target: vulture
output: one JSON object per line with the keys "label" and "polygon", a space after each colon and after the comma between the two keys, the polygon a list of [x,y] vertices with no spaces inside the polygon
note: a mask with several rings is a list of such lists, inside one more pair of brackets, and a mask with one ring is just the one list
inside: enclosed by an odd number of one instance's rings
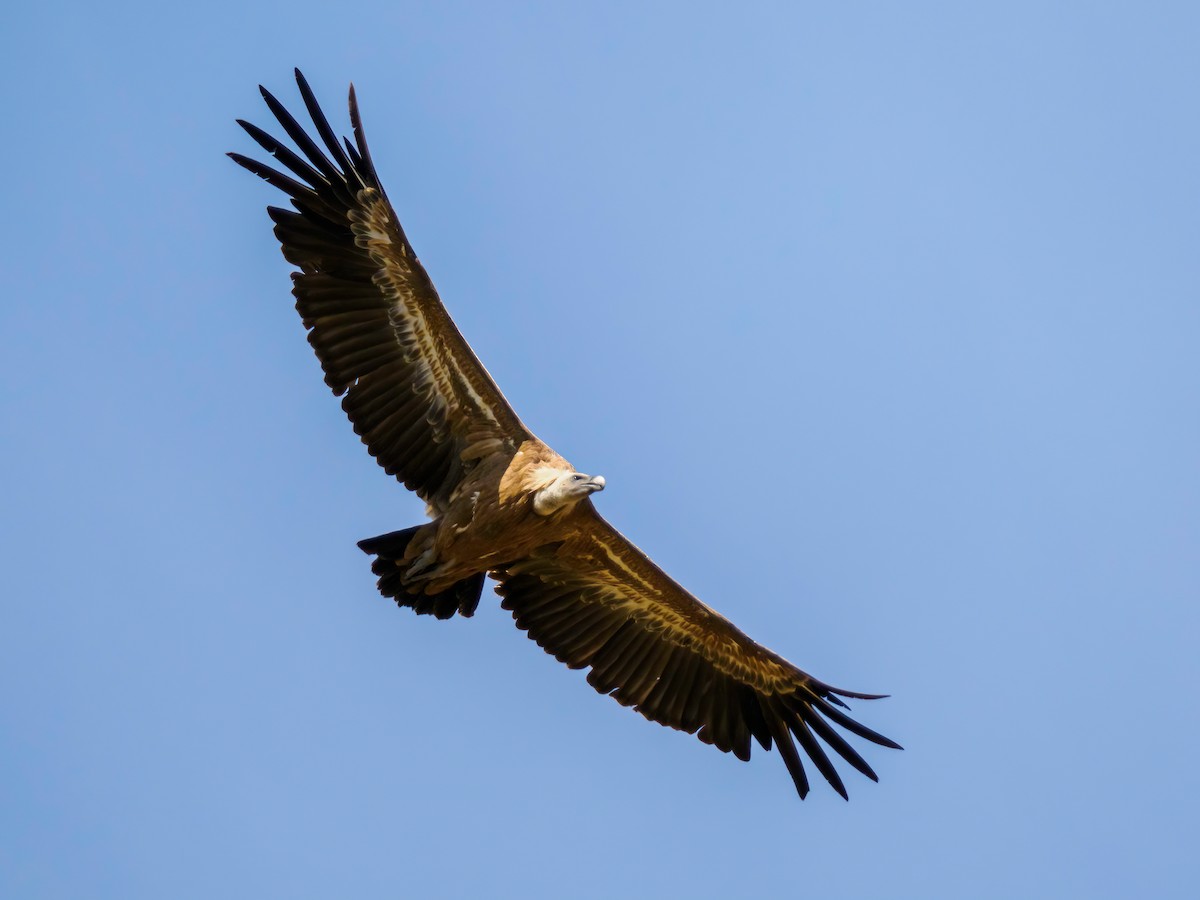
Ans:
{"label": "vulture", "polygon": [[588,669],[588,684],[652,721],[689,733],[742,760],[750,759],[752,743],[778,751],[802,799],[810,788],[801,752],[840,796],[849,797],[829,752],[874,781],[878,776],[836,727],[878,745],[899,749],[898,744],[851,718],[843,698],[878,699],[883,696],[842,690],[820,681],[753,640],[670,578],[596,511],[591,496],[605,489],[605,478],[582,473],[538,438],[518,417],[450,318],[388,200],[367,146],[353,86],[348,95],[354,140],[337,138],[303,75],[296,69],[299,91],[313,125],[311,134],[263,87],[259,92],[296,149],[245,120],[237,123],[278,163],[279,169],[234,152],[230,158],[288,196],[291,208],[267,207],[285,258],[296,270],[291,275],[296,306],[326,379],[368,451],[387,472],[424,500],[431,521],[361,541],[382,594],[419,615],[471,617],[480,600],[485,577],[494,578],[502,606],[533,641],[571,669]]}

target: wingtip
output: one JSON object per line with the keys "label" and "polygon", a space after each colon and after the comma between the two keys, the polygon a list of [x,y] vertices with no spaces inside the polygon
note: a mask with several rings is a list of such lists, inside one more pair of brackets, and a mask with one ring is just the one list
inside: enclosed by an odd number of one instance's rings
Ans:
{"label": "wingtip", "polygon": [[891,696],[886,694],[872,694],[857,692],[836,688],[828,687],[827,689],[834,694],[855,699],[870,700],[885,699]]}
{"label": "wingtip", "polygon": [[238,165],[256,174],[257,165],[255,161],[244,155],[236,152],[226,152],[225,155]]}
{"label": "wingtip", "polygon": [[831,764],[826,767],[829,771],[822,770],[822,774],[827,782],[834,791],[846,801],[849,800],[848,792],[844,784]]}

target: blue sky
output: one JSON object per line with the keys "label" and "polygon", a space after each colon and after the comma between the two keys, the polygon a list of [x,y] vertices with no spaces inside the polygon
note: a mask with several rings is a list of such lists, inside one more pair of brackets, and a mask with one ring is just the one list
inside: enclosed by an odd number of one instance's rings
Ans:
{"label": "blue sky", "polygon": [[[411,896],[1184,897],[1196,883],[1200,558],[1200,119],[1200,10],[1181,3],[984,3],[608,4],[358,3],[347,9],[301,3],[25,4],[0,34],[0,89],[6,110],[2,415],[4,623],[0,633],[0,893],[5,897]],[[290,302],[288,277],[263,208],[277,196],[222,155],[253,148],[233,118],[268,124],[258,82],[295,105],[294,66],[302,66],[340,129],[347,82],[356,82],[376,163],[410,236],[457,322],[526,422],[583,470],[607,476],[600,510],[682,583],[762,642],[835,685],[894,695],[854,711],[907,750],[864,749],[882,782],[848,775],[849,804],[820,785],[800,804],[775,753],[745,764],[606,701],[518,633],[489,590],[473,621],[420,620],[379,597],[357,539],[421,521],[422,506],[374,466],[327,392]]]}

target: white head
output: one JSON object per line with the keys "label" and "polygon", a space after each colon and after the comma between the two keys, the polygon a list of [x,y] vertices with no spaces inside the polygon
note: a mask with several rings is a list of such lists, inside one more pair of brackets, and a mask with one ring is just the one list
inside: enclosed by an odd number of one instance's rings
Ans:
{"label": "white head", "polygon": [[603,490],[606,482],[602,476],[591,476],[576,472],[569,471],[560,473],[551,481],[535,493],[533,506],[536,513],[545,516],[567,507],[572,506],[585,497],[595,492]]}

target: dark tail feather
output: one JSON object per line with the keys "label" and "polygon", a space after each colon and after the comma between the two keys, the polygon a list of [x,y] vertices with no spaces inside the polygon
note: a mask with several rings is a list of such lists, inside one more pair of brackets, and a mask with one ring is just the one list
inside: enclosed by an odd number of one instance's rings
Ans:
{"label": "dark tail feather", "polygon": [[419,590],[419,586],[404,584],[403,577],[406,570],[398,562],[403,559],[410,542],[423,525],[410,528],[363,540],[357,544],[366,553],[376,557],[372,564],[372,572],[378,576],[377,587],[382,595],[394,599],[399,606],[412,608],[417,614],[431,614],[440,619],[448,619],[458,613],[467,618],[473,615],[480,601],[485,575],[481,573],[468,577],[436,595],[409,591],[411,586]]}
{"label": "dark tail feather", "polygon": [[422,526],[417,525],[409,528],[362,540],[357,543],[358,547],[368,554],[375,555],[392,560],[401,559],[411,540]]}

